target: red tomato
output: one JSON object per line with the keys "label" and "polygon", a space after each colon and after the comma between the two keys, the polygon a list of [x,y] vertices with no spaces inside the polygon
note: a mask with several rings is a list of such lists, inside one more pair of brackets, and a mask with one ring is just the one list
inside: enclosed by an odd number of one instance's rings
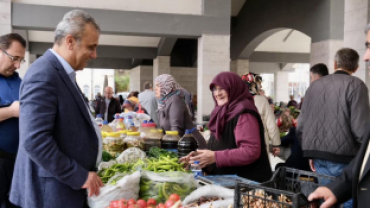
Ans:
{"label": "red tomato", "polygon": [[135,205],[131,204],[127,207],[130,208],[136,208]]}
{"label": "red tomato", "polygon": [[165,204],[161,203],[159,203],[157,207],[158,208],[166,208]]}
{"label": "red tomato", "polygon": [[147,204],[149,206],[156,206],[157,203],[155,199],[148,199]]}
{"label": "red tomato", "polygon": [[142,208],[146,208],[147,206],[147,204],[145,200],[140,199],[140,201],[139,199],[136,203]]}
{"label": "red tomato", "polygon": [[165,207],[168,208],[172,207],[175,203],[173,200],[167,200],[165,204]]}
{"label": "red tomato", "polygon": [[180,196],[176,194],[171,194],[169,198],[169,200],[171,200],[175,202],[179,201],[180,200]]}
{"label": "red tomato", "polygon": [[118,200],[114,201],[111,201],[109,207],[110,208],[118,208],[119,202]]}
{"label": "red tomato", "polygon": [[128,205],[132,205],[136,204],[136,201],[134,199],[131,199],[128,201]]}
{"label": "red tomato", "polygon": [[118,207],[116,208],[128,208],[127,202],[125,205],[125,202],[121,202],[120,200]]}

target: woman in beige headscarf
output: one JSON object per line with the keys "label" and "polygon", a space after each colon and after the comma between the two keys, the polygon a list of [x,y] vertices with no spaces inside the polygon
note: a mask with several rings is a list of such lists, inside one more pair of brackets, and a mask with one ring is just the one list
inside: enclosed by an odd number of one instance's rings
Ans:
{"label": "woman in beige headscarf", "polygon": [[[185,103],[183,90],[174,78],[174,77],[168,74],[164,74],[159,76],[155,80],[155,95],[158,100],[158,115],[160,127],[165,131],[178,131],[181,138],[185,132],[185,130],[192,130],[195,126],[191,119],[191,115]],[[206,143],[204,139],[196,129],[192,134],[198,142],[198,148],[202,149],[206,147]]]}

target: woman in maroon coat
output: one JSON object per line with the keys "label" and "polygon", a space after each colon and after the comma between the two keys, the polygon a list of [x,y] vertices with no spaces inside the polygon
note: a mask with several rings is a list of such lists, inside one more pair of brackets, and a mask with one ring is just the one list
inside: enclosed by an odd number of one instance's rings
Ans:
{"label": "woman in maroon coat", "polygon": [[208,126],[211,132],[211,137],[209,141],[207,150],[200,150],[191,153],[186,157],[180,159],[180,161],[193,163],[198,160],[206,175],[236,175],[259,182],[263,182],[269,180],[272,174],[267,153],[262,122],[254,103],[253,97],[249,92],[248,86],[235,73],[227,72],[223,72],[216,76],[210,85],[210,89],[212,92],[215,103],[215,107],[212,112],[210,121]]}

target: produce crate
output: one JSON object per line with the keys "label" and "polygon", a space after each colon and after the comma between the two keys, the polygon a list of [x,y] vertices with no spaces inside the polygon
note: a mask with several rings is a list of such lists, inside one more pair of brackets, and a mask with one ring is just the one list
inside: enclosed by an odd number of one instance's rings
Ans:
{"label": "produce crate", "polygon": [[284,167],[280,167],[274,174],[270,181],[259,184],[247,184],[240,181],[236,181],[235,189],[234,208],[304,208],[319,207],[320,201],[309,202],[307,198],[315,189],[319,187],[319,180],[327,180],[332,181],[336,178],[330,176],[320,175],[315,173]]}

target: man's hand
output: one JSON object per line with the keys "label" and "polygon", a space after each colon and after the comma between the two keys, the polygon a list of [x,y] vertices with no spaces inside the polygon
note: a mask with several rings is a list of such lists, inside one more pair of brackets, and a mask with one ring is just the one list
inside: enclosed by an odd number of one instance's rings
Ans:
{"label": "man's hand", "polygon": [[326,201],[319,207],[322,208],[329,208],[333,206],[337,201],[337,199],[330,189],[329,189],[326,187],[319,187],[319,188],[315,190],[312,194],[309,195],[308,200],[311,201],[315,200],[316,199],[323,199]]}
{"label": "man's hand", "polygon": [[14,101],[9,107],[10,112],[12,117],[19,117],[19,101]]}
{"label": "man's hand", "polygon": [[272,153],[275,157],[279,155],[280,153],[280,148],[278,147],[272,147]]}
{"label": "man's hand", "polygon": [[93,196],[94,195],[98,196],[100,193],[100,187],[103,187],[104,185],[101,180],[99,176],[94,172],[89,172],[88,177],[85,183],[82,187],[84,189],[88,189],[89,193],[89,197]]}
{"label": "man's hand", "polygon": [[313,172],[316,172],[315,165],[314,167],[313,159],[309,159],[309,163],[310,167]]}

